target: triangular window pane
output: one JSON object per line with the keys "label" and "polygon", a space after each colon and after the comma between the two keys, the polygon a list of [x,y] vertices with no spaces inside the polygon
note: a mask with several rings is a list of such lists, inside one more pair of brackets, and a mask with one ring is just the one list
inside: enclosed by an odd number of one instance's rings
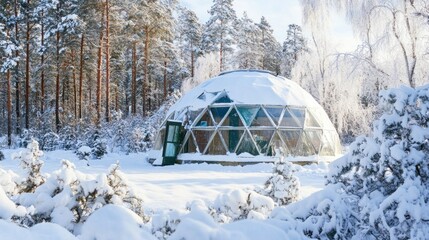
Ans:
{"label": "triangular window pane", "polygon": [[276,131],[273,136],[269,145],[269,147],[267,153],[268,156],[284,155],[289,153],[289,152],[286,146],[281,139],[278,133]]}
{"label": "triangular window pane", "polygon": [[253,120],[258,112],[260,108],[258,107],[237,107],[237,109],[244,120],[247,127],[248,127]]}
{"label": "triangular window pane", "polygon": [[283,108],[265,108],[265,109],[269,115],[276,125],[280,124],[279,123],[280,117],[283,110]]}
{"label": "triangular window pane", "polygon": [[324,156],[334,156],[335,154],[334,145],[335,145],[330,131],[325,131],[322,138],[322,146],[319,155]]}
{"label": "triangular window pane", "polygon": [[213,131],[212,131],[194,130],[193,131],[198,148],[199,151],[197,152],[203,153],[207,145],[210,138],[213,133]]}
{"label": "triangular window pane", "polygon": [[278,132],[280,132],[280,135],[287,146],[287,147],[292,154],[295,154],[298,143],[301,133],[301,131],[299,130],[282,130]]}
{"label": "triangular window pane", "polygon": [[246,132],[245,132],[242,140],[236,152],[237,156],[238,155],[245,153],[248,153],[255,156],[258,155],[259,155],[259,153],[255,145],[252,140],[250,135]]}
{"label": "triangular window pane", "polygon": [[302,134],[300,143],[298,147],[298,150],[297,155],[302,156],[309,156],[317,154],[315,149],[312,144],[310,139],[308,138],[306,134]]}
{"label": "triangular window pane", "polygon": [[294,116],[300,127],[304,125],[305,115],[305,109],[303,108],[289,108],[290,113]]}
{"label": "triangular window pane", "polygon": [[216,123],[218,125],[225,116],[229,109],[229,107],[214,107],[210,109],[213,117]]}
{"label": "triangular window pane", "polygon": [[241,138],[244,132],[244,130],[220,130],[221,134],[230,153],[234,153]]}
{"label": "triangular window pane", "polygon": [[244,126],[235,108],[232,108],[230,112],[223,122],[222,126],[227,126],[240,127]]}
{"label": "triangular window pane", "polygon": [[320,127],[319,123],[317,121],[311,112],[307,110],[305,120],[305,126],[310,127]]}
{"label": "triangular window pane", "polygon": [[221,139],[221,136],[218,134],[220,133],[216,133],[209,146],[208,151],[204,154],[217,155],[225,155],[227,151]]}
{"label": "triangular window pane", "polygon": [[205,111],[202,117],[200,118],[195,126],[200,127],[214,126],[214,123],[211,116],[209,111]]}
{"label": "triangular window pane", "polygon": [[260,108],[253,120],[251,126],[268,126],[272,127],[273,126],[270,120],[263,109],[261,108]]}
{"label": "triangular window pane", "polygon": [[269,145],[270,141],[273,136],[274,130],[252,130],[250,131],[252,135],[252,136],[256,143],[259,149],[261,154],[265,154],[268,150]]}
{"label": "triangular window pane", "polygon": [[223,94],[221,92],[221,96],[213,103],[231,103],[233,102],[225,92],[224,91]]}
{"label": "triangular window pane", "polygon": [[185,142],[185,144],[183,148],[183,152],[186,153],[194,153],[198,152],[197,150],[197,146],[195,145],[194,136],[191,134],[189,134],[188,138]]}
{"label": "triangular window pane", "polygon": [[281,122],[280,121],[280,126],[289,127],[300,127],[301,125],[297,123],[297,122],[289,110],[286,108],[283,115]]}
{"label": "triangular window pane", "polygon": [[322,130],[315,130],[313,131],[307,131],[305,132],[307,136],[307,137],[312,144],[316,151],[316,153],[318,153],[321,145],[322,133],[323,133]]}

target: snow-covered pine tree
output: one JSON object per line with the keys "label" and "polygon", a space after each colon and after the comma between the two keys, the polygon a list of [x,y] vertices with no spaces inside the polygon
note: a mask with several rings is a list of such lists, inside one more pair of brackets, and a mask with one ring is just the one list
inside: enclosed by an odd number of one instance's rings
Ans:
{"label": "snow-covered pine tree", "polygon": [[143,200],[137,196],[137,194],[130,187],[127,181],[125,176],[119,169],[119,162],[110,166],[109,171],[107,175],[107,183],[111,188],[112,192],[105,197],[107,203],[117,204],[124,205],[131,210],[141,217],[146,221],[148,220],[144,213],[143,204]]}
{"label": "snow-covered pine tree", "polygon": [[5,158],[5,157],[2,151],[0,149],[0,161],[4,160]]}
{"label": "snow-covered pine tree", "polygon": [[281,68],[281,74],[287,78],[291,79],[291,73],[292,69],[295,65],[298,59],[299,54],[303,51],[307,51],[306,41],[302,33],[302,30],[300,26],[295,24],[290,24],[288,27],[286,40],[283,43],[282,57]]}
{"label": "snow-covered pine tree", "polygon": [[258,26],[248,17],[246,12],[244,12],[242,18],[239,19],[237,26],[237,45],[238,49],[235,58],[235,62],[240,69],[256,69],[261,68],[261,63],[263,54],[261,45],[260,44],[260,40],[262,32]]}
{"label": "snow-covered pine tree", "polygon": [[92,150],[92,154],[94,158],[99,159],[101,159],[106,153],[107,155],[107,149],[106,142],[101,135],[98,129],[95,129],[91,137],[90,146]]}
{"label": "snow-covered pine tree", "polygon": [[293,173],[293,164],[283,158],[280,158],[277,162],[276,160],[273,170],[273,174],[269,177],[265,183],[264,188],[260,190],[260,193],[267,196],[271,198],[280,206],[289,204],[298,200],[299,198],[299,193],[300,183],[297,177]]}
{"label": "snow-covered pine tree", "polygon": [[261,32],[259,43],[262,50],[262,55],[260,65],[260,69],[268,70],[276,73],[280,73],[281,50],[281,46],[279,42],[275,38],[273,34],[273,30],[268,22],[265,17],[262,17],[260,21],[257,25]]}
{"label": "snow-covered pine tree", "polygon": [[204,31],[202,40],[203,50],[206,52],[218,52],[219,54],[220,71],[228,70],[228,59],[234,50],[233,46],[235,42],[236,31],[235,27],[237,19],[235,11],[233,8],[233,0],[213,0],[213,4],[209,11],[210,17],[205,26],[205,31]]}
{"label": "snow-covered pine tree", "polygon": [[380,96],[380,103],[384,110],[384,114],[374,124],[373,137],[360,137],[351,145],[349,153],[344,157],[333,164],[328,180],[332,184],[339,184],[345,193],[355,200],[351,203],[356,211],[358,221],[354,227],[358,229],[356,237],[360,239],[366,238],[375,239],[425,239],[429,234],[429,199],[429,166],[427,162],[429,158],[429,85],[414,89],[404,86],[396,89],[381,91]]}
{"label": "snow-covered pine tree", "polygon": [[39,158],[44,154],[40,149],[39,151],[39,146],[38,142],[33,139],[27,146],[27,148],[12,156],[13,159],[20,161],[20,165],[26,172],[25,180],[18,184],[19,192],[28,192],[26,193],[33,192],[39,186],[45,182],[45,177],[41,173],[41,168],[44,162]]}

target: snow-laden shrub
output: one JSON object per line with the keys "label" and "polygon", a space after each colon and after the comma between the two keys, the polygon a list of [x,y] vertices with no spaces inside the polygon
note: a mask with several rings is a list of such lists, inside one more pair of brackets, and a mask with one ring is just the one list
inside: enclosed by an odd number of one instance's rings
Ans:
{"label": "snow-laden shrub", "polygon": [[91,147],[92,151],[92,156],[97,159],[101,159],[107,152],[106,140],[102,137],[99,131],[100,130],[95,130],[92,135],[90,140],[89,145]]}
{"label": "snow-laden shrub", "polygon": [[380,239],[422,239],[429,236],[429,136],[429,85],[415,89],[404,87],[380,92],[380,102],[385,112],[374,124],[373,137],[359,138],[350,148],[350,152],[344,157],[333,165],[328,179],[331,184],[342,184],[346,194],[356,196],[358,200],[355,204],[359,211],[359,238],[372,237]]}
{"label": "snow-laden shrub", "polygon": [[66,126],[61,129],[59,134],[58,139],[60,143],[61,148],[65,150],[73,150],[76,148],[77,140],[78,137],[77,136],[76,129],[74,125],[69,125],[71,126]]}
{"label": "snow-laden shrub", "polygon": [[293,202],[297,201],[299,198],[299,192],[300,184],[298,179],[293,173],[293,165],[289,162],[283,158],[280,158],[275,164],[273,169],[273,173],[268,179],[265,183],[264,188],[257,191],[260,193],[273,199],[276,204],[280,205],[286,205]]}
{"label": "snow-laden shrub", "polygon": [[82,146],[78,148],[75,152],[79,159],[82,160],[88,161],[91,155],[92,151],[92,149],[88,146]]}
{"label": "snow-laden shrub", "polygon": [[130,136],[128,140],[128,152],[143,152],[147,151],[150,146],[150,133],[141,128],[137,128],[133,129]]}
{"label": "snow-laden shrub", "polygon": [[18,181],[19,177],[19,176],[10,170],[6,171],[0,168],[0,187],[4,190],[7,195],[11,196],[17,193],[17,186],[16,182]]}
{"label": "snow-laden shrub", "polygon": [[151,218],[152,230],[152,234],[159,239],[167,239],[170,235],[174,233],[177,227],[180,223],[182,218],[185,214],[185,212],[183,212],[175,210],[166,210],[154,214]]}
{"label": "snow-laden shrub", "polygon": [[66,160],[63,160],[61,169],[56,171],[41,185],[32,193],[22,194],[17,197],[17,203],[33,210],[26,216],[18,220],[22,225],[29,226],[42,222],[51,222],[56,223],[72,231],[74,230],[75,226],[84,223],[93,212],[99,208],[107,204],[114,204],[123,206],[129,208],[137,213],[143,220],[147,220],[142,209],[142,200],[135,196],[129,188],[125,180],[116,166],[112,166],[109,174],[101,174],[96,177],[84,174],[76,170],[74,164]]}
{"label": "snow-laden shrub", "polygon": [[429,90],[429,85],[415,89],[404,87],[380,92],[380,106],[384,112],[380,119],[374,122],[373,137],[359,137],[349,148],[349,152],[343,157],[331,164],[328,176],[328,186],[323,190],[302,201],[289,205],[283,210],[275,210],[272,217],[288,221],[305,234],[311,237],[325,239],[426,239],[429,233]]}
{"label": "snow-laden shrub", "polygon": [[25,180],[20,183],[18,187],[20,192],[34,192],[35,189],[42,184],[45,180],[44,176],[41,174],[40,170],[44,162],[39,158],[44,154],[40,149],[39,151],[39,146],[38,142],[33,139],[27,146],[27,148],[12,156],[13,159],[20,161],[20,165],[26,172]]}
{"label": "snow-laden shrub", "polygon": [[223,194],[220,194],[216,199],[213,205],[214,206],[210,206],[210,213],[216,221],[222,223],[226,223],[242,219],[265,219],[270,213],[274,207],[274,203],[272,199],[268,197],[262,195],[256,192],[248,190],[246,191],[238,189],[237,190],[233,190]]}
{"label": "snow-laden shrub", "polygon": [[55,133],[51,131],[49,132],[48,132],[42,136],[41,137],[39,141],[40,141],[40,148],[46,151],[52,151],[58,148],[59,136]]}

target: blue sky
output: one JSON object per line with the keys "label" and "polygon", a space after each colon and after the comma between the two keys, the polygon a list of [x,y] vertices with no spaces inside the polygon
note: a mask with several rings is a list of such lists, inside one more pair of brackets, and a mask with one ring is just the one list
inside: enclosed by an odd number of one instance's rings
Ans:
{"label": "blue sky", "polygon": [[[286,39],[286,33],[288,25],[294,23],[302,26],[302,11],[299,0],[234,0],[233,4],[238,17],[241,17],[244,11],[246,11],[249,17],[255,22],[259,22],[261,17],[263,16],[268,20],[274,31],[274,35],[281,44]],[[349,43],[355,43],[351,29],[342,17],[335,15],[332,18],[330,30],[333,42],[341,49],[353,48]],[[208,11],[213,3],[212,0],[181,0],[180,2],[185,6],[194,11],[203,23],[207,21],[209,17]]]}

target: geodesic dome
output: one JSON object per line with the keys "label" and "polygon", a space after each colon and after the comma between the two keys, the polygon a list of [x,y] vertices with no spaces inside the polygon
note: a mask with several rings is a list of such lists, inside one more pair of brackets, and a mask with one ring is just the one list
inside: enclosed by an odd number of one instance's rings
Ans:
{"label": "geodesic dome", "polygon": [[[334,156],[342,152],[337,132],[323,109],[314,99],[311,95],[304,90],[296,83],[285,78],[276,76],[269,72],[252,70],[240,70],[223,73],[218,76],[204,82],[187,93],[175,104],[170,108],[167,119],[161,127],[155,142],[154,150],[163,150],[163,154],[176,154],[178,160],[224,161],[228,156],[249,158],[271,157],[279,154],[304,157],[313,156]],[[166,130],[166,124],[169,121],[181,122],[183,129],[180,134],[173,135]],[[179,144],[169,146],[169,140],[174,139],[178,140]]]}

